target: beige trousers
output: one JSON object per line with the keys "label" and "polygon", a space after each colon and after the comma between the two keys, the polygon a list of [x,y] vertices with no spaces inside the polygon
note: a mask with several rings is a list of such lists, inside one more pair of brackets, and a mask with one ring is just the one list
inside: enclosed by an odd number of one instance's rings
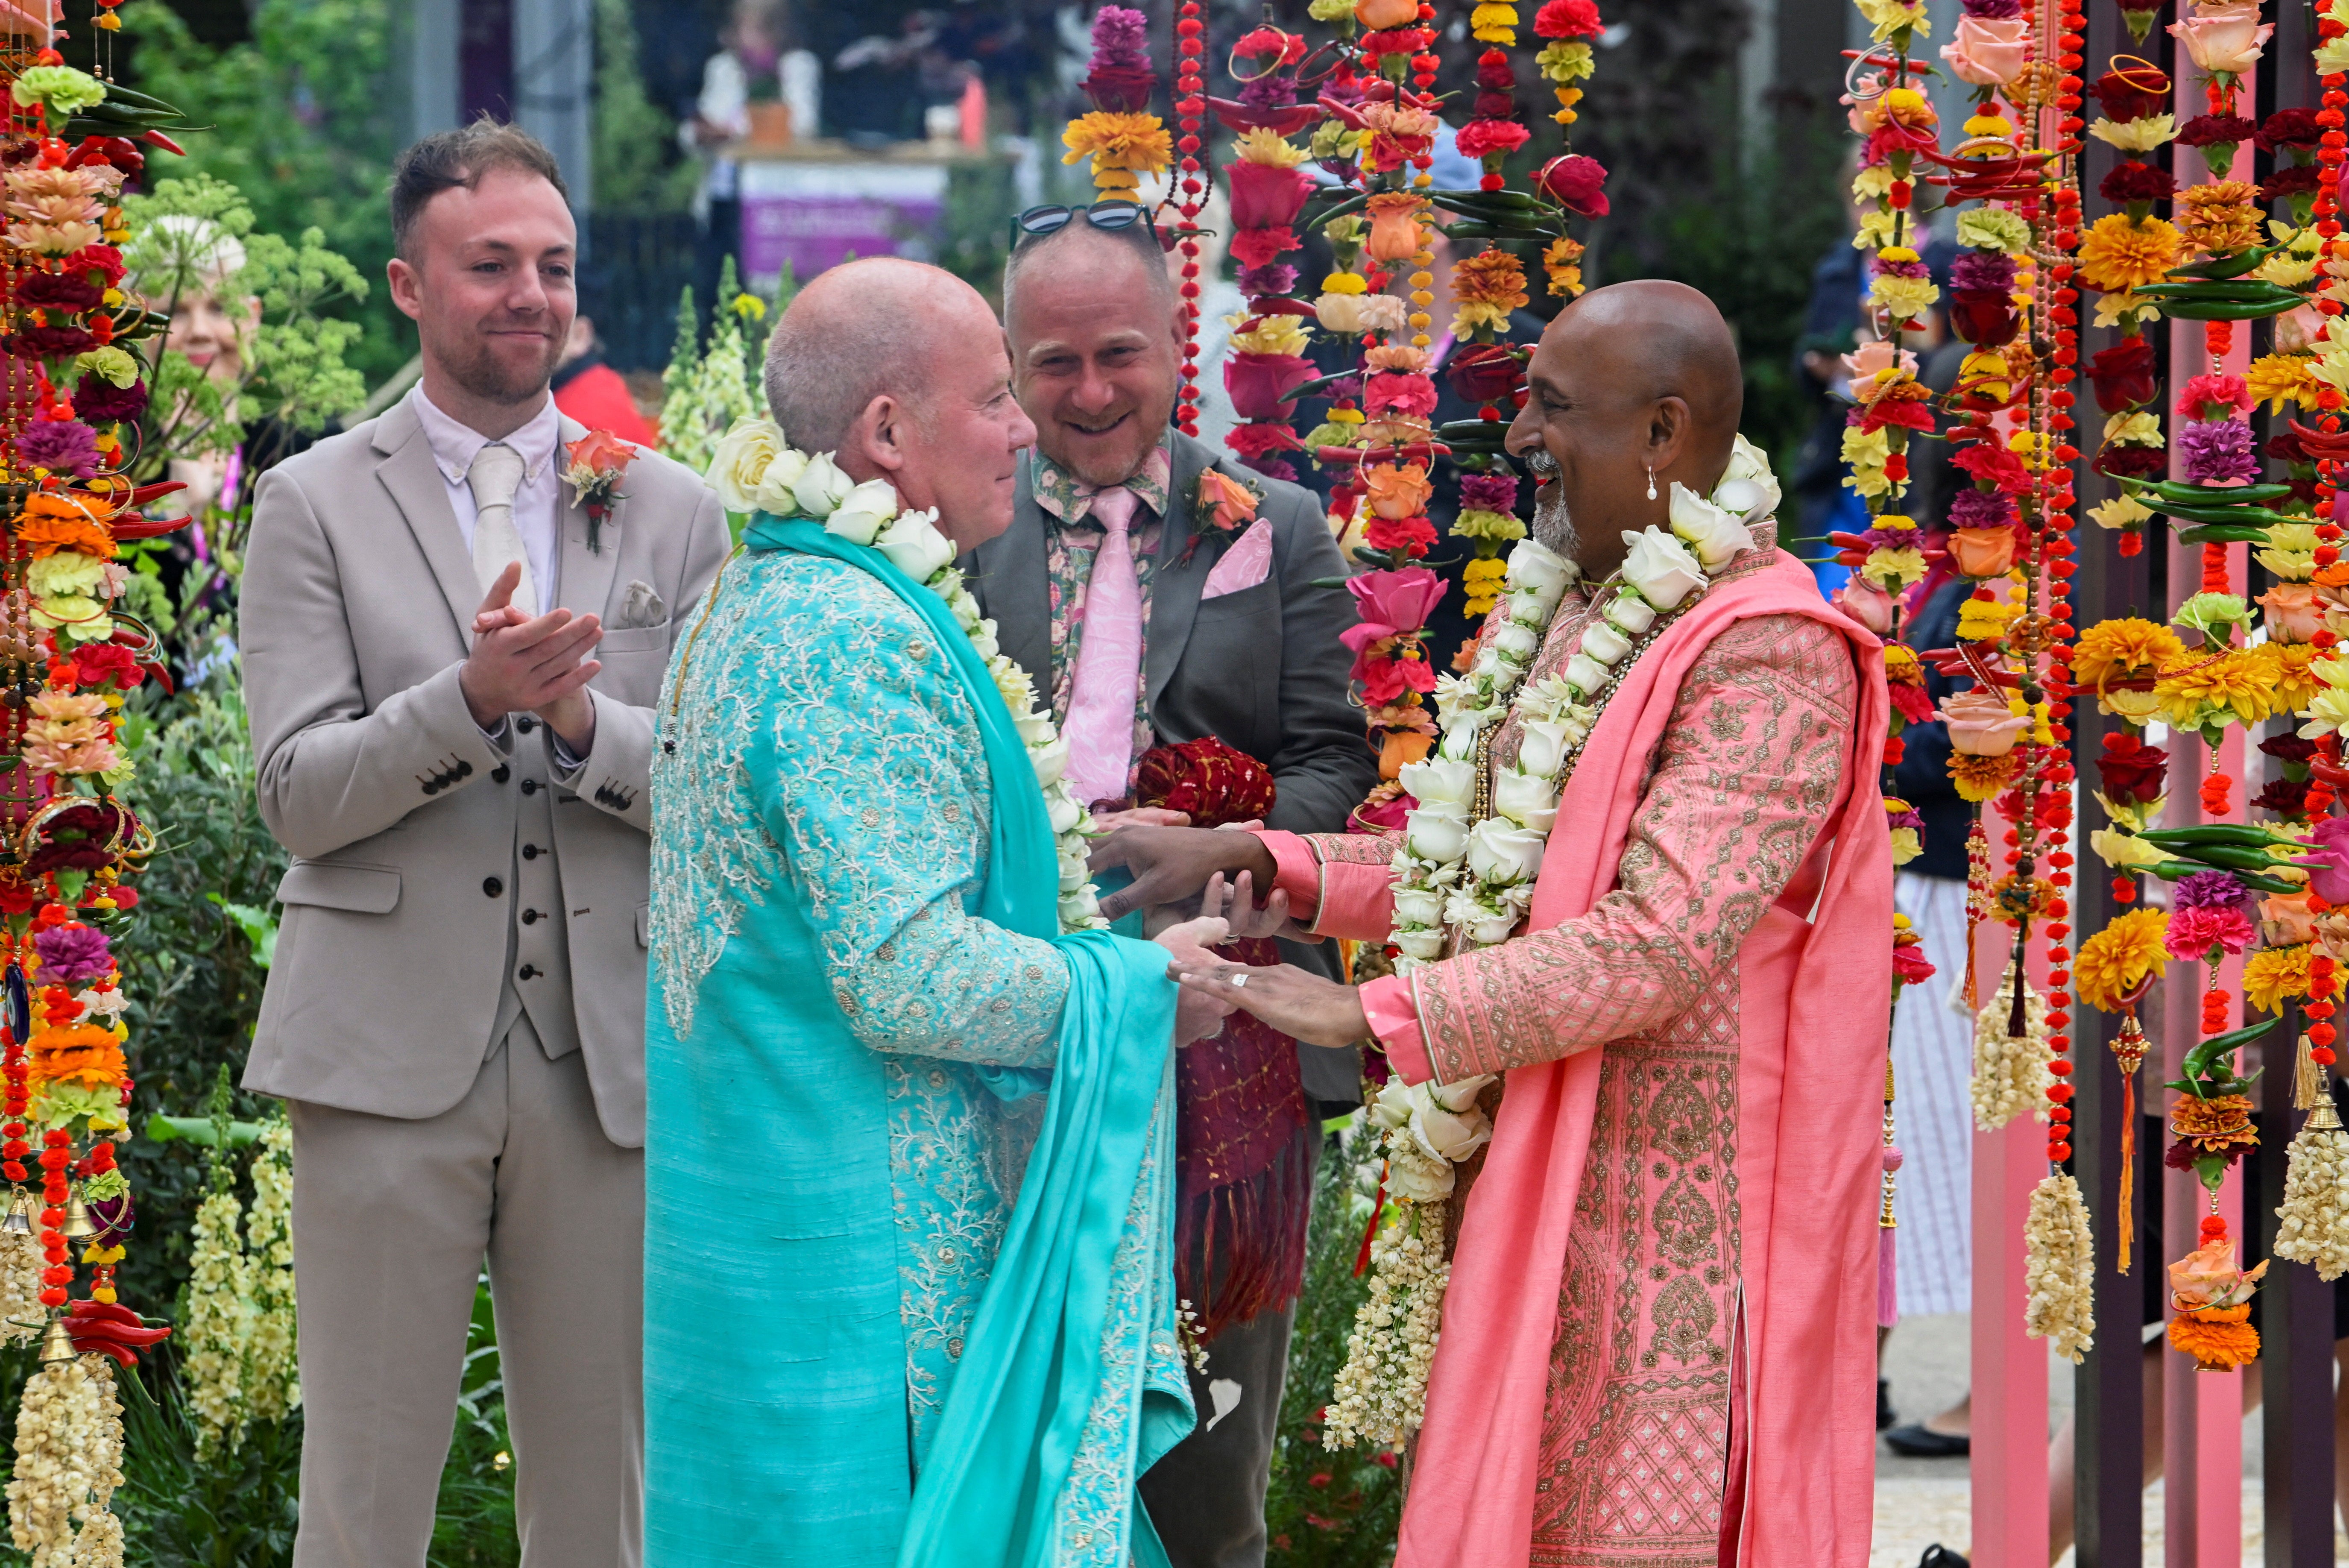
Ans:
{"label": "beige trousers", "polygon": [[477,1278],[488,1262],[513,1460],[523,1568],[636,1568],[642,1558],[641,1255],[644,1203],[642,1150],[616,1147],[601,1132],[581,1054],[548,1060],[526,1015],[488,1055],[466,1099],[439,1116],[409,1121],[291,1101],[295,1151],[293,1219],[305,1430],[295,1568],[421,1568],[430,1542],[440,1477],[450,1448]]}

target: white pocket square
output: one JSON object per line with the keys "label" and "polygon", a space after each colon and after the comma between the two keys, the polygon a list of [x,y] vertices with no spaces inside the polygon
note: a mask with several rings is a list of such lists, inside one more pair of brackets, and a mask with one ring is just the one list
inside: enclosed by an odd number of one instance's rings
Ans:
{"label": "white pocket square", "polygon": [[657,627],[667,619],[667,608],[660,595],[650,585],[639,580],[631,582],[626,588],[621,607],[614,622],[614,629],[628,629]]}
{"label": "white pocket square", "polygon": [[1273,556],[1273,537],[1269,520],[1258,516],[1216,563],[1201,592],[1202,601],[1250,588],[1263,582],[1268,574]]}

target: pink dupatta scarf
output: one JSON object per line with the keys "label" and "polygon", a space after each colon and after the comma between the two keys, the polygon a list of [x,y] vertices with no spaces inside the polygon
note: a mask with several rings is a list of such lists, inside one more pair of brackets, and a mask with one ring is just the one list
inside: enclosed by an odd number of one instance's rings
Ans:
{"label": "pink dupatta scarf", "polygon": [[[1733,621],[1764,615],[1804,615],[1848,637],[1860,675],[1860,698],[1842,798],[1795,882],[1818,888],[1809,919],[1781,900],[1742,944],[1738,1141],[1744,1292],[1732,1400],[1733,1456],[1723,1500],[1723,1563],[1748,1568],[1864,1568],[1870,1543],[1880,1121],[1889,1000],[1892,867],[1877,773],[1889,706],[1877,639],[1824,603],[1804,567],[1782,554],[1771,568],[1712,590],[1631,668],[1576,766],[1558,816],[1577,828],[1552,838],[1537,881],[1529,930],[1578,918],[1611,888],[1651,755],[1693,662]],[[1547,1377],[1570,1226],[1591,1134],[1602,1049],[1510,1072],[1493,1141],[1464,1211],[1400,1540],[1396,1568],[1500,1568],[1529,1560]]]}

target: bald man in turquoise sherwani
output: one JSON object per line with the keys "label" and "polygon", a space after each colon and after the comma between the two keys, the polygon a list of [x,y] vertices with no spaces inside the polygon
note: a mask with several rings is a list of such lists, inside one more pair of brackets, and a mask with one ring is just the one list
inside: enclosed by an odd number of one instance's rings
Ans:
{"label": "bald man in turquoise sherwani", "polygon": [[[647,1562],[657,1568],[809,1563],[813,1568],[1112,1568],[1164,1562],[1133,1489],[1137,1474],[1193,1427],[1171,1286],[1174,990],[1163,947],[1100,932],[1059,933],[1060,871],[1037,774],[986,665],[943,601],[874,549],[845,542],[806,516],[756,514],[670,669],[655,770],[646,1299]],[[1000,340],[974,293],[936,269],[875,261],[829,273],[793,301],[770,349],[769,387],[857,327],[857,309],[903,308],[917,326],[940,317],[954,359],[929,420],[905,420],[904,394],[869,397],[830,439],[852,478],[890,477],[906,506],[937,504],[956,548],[1009,523],[1010,493],[968,500],[972,459],[924,448],[971,437],[970,419],[1026,420],[952,382]]]}

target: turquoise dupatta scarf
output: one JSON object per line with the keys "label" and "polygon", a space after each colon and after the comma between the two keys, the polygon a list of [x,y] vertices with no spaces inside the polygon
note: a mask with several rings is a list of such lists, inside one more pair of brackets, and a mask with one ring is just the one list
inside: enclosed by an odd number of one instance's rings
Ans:
{"label": "turquoise dupatta scarf", "polygon": [[981,733],[993,794],[988,879],[976,911],[993,925],[1057,943],[1071,970],[1054,1071],[989,1070],[988,1087],[1007,1099],[1049,1088],[1043,1125],[936,1430],[916,1482],[898,1558],[899,1568],[1165,1567],[1166,1559],[1134,1491],[1135,1478],[1190,1431],[1195,1417],[1173,1351],[1173,1033],[1175,995],[1158,947],[1102,932],[1059,935],[1057,865],[1052,832],[1026,750],[989,673],[944,603],[876,551],[827,534],[819,524],[759,514],[743,537],[750,550],[788,549],[848,562],[880,580],[926,621],[951,659]]}

